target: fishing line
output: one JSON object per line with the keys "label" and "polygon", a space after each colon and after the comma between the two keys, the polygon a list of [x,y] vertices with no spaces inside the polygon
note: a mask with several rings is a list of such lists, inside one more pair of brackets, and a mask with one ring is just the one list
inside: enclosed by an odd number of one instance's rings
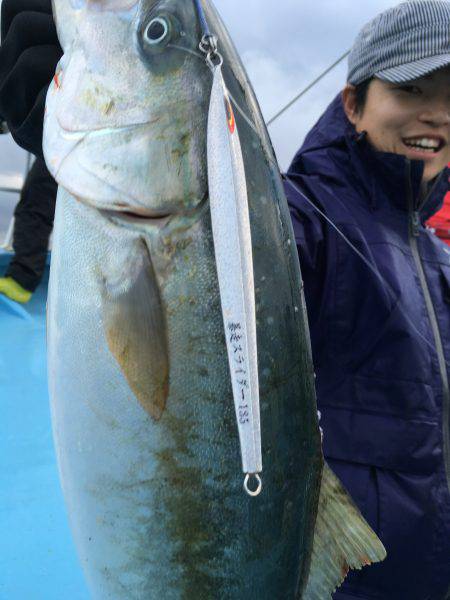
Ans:
{"label": "fishing line", "polygon": [[199,53],[199,52],[194,50],[190,48],[185,48],[187,47],[177,45],[177,44],[170,43],[166,46],[169,48],[172,48],[183,51],[196,57],[202,59],[203,63],[204,61],[204,56]]}
{"label": "fishing line", "polygon": [[[380,281],[383,285],[385,290],[391,293],[391,299],[397,301],[396,295],[391,285],[346,236],[333,222],[327,215],[316,206],[302,191],[299,187],[286,176],[284,179],[290,187],[300,194],[316,212],[322,216],[357,255]],[[427,346],[434,351],[436,351],[436,347],[419,331],[403,308],[402,314],[414,332],[420,340],[424,341]],[[450,367],[449,363],[445,360],[447,367]],[[401,303],[399,300],[399,305],[401,309]]]}
{"label": "fishing line", "polygon": [[[262,136],[249,116],[245,112],[239,103],[228,89],[227,90],[230,99],[237,110],[247,124],[253,131],[260,141]],[[205,57],[197,51],[191,49],[186,47],[171,43],[166,46],[185,52],[202,60],[203,64],[205,61]],[[269,156],[268,158],[271,163],[279,170],[279,166],[276,160]]]}
{"label": "fishing line", "polygon": [[207,38],[211,38],[213,37],[209,28],[208,22],[207,22],[201,2],[201,0],[194,0],[194,3],[196,7],[202,31],[202,36]]}
{"label": "fishing line", "polygon": [[347,51],[341,56],[331,65],[317,77],[298,94],[286,105],[273,116],[267,123],[268,127],[276,121],[280,117],[309,91],[337,66],[350,54],[350,51]]}

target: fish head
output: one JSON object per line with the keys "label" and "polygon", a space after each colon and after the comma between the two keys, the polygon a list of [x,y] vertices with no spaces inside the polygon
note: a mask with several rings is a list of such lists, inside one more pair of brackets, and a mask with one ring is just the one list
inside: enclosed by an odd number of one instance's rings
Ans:
{"label": "fish head", "polygon": [[59,39],[64,53],[48,91],[44,129],[44,153],[48,167],[58,183],[80,200],[96,208],[131,212],[140,215],[158,216],[191,210],[201,203],[207,192],[206,157],[206,130],[209,99],[212,81],[210,72],[198,47],[201,39],[201,29],[194,0],[52,0]]}

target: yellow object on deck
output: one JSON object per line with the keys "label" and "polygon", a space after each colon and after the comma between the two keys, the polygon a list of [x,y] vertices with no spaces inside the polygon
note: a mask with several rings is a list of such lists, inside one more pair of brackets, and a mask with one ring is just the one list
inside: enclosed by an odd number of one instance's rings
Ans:
{"label": "yellow object on deck", "polygon": [[0,279],[0,293],[6,296],[12,300],[17,302],[23,304],[27,303],[32,297],[32,293],[24,288],[17,282],[11,277],[4,277]]}

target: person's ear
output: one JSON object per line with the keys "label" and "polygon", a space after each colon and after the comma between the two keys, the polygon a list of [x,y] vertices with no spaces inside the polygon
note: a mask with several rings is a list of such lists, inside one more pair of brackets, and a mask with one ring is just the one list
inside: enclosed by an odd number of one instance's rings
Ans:
{"label": "person's ear", "polygon": [[358,106],[357,108],[356,90],[355,86],[348,83],[342,92],[343,107],[347,117],[352,124],[356,125],[359,115]]}

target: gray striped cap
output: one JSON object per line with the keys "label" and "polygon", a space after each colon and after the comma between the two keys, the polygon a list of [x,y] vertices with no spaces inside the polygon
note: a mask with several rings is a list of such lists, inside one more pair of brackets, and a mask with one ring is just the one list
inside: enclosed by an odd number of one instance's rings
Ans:
{"label": "gray striped cap", "polygon": [[422,77],[433,71],[450,64],[450,2],[442,0],[410,0],[381,13],[364,27],[357,37],[349,57],[348,83],[355,85],[373,77],[394,83],[400,83]]}

